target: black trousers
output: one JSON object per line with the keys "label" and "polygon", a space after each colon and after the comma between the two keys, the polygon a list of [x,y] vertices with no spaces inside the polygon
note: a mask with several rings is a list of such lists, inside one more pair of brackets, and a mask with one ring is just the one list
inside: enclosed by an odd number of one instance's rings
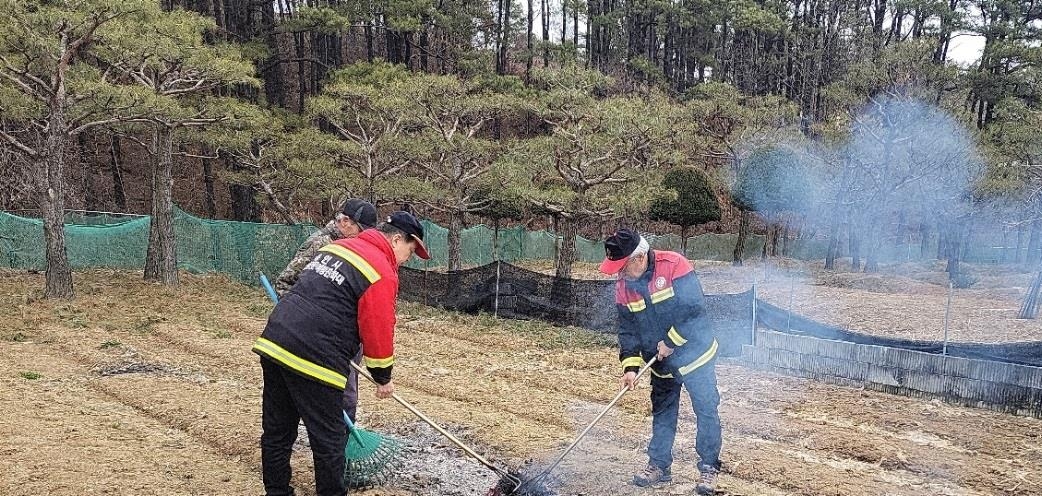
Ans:
{"label": "black trousers", "polygon": [[[354,423],[356,420],[358,393],[358,381],[359,377],[357,371],[352,367],[348,375],[348,380],[343,395],[343,409]],[[363,359],[363,355],[361,349],[352,360],[355,363],[361,365]]]}
{"label": "black trousers", "polygon": [[300,420],[304,421],[313,455],[317,496],[344,496],[347,489],[343,478],[346,461],[344,451],[348,433],[341,410],[343,398],[343,391],[303,377],[266,358],[261,358],[263,377],[262,423],[261,449],[263,480],[267,496],[292,496],[290,458]]}

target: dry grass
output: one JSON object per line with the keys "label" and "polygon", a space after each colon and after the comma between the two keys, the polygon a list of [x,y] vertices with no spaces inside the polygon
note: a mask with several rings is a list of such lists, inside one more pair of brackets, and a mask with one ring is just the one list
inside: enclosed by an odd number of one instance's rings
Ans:
{"label": "dry grass", "polygon": [[[185,275],[179,290],[143,283],[133,273],[98,271],[76,274],[80,297],[72,302],[41,301],[32,296],[42,284],[41,276],[0,270],[0,452],[0,495],[133,494],[261,494],[258,451],[260,386],[257,358],[248,350],[271,307],[261,292],[221,278]],[[723,488],[730,494],[914,495],[925,494],[1042,494],[1041,421],[846,388],[752,371],[724,363],[719,370],[725,438]],[[403,304],[397,337],[399,361],[395,374],[400,394],[500,463],[551,459],[616,392],[617,358],[611,340],[575,329],[457,314]],[[689,494],[695,475],[690,449],[694,426],[689,414],[684,417],[677,443],[676,484],[657,491],[637,491],[625,483],[641,463],[650,428],[647,389],[627,396],[559,470],[566,477],[565,494]],[[373,428],[408,433],[416,421],[394,402],[375,400],[369,387],[363,385],[360,422]],[[311,494],[310,460],[298,453],[294,458],[300,494]],[[400,487],[366,494],[406,494]]]}

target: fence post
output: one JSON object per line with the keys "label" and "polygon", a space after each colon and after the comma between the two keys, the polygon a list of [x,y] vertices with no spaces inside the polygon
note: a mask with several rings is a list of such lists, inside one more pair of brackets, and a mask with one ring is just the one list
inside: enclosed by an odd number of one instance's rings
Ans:
{"label": "fence post", "polygon": [[498,318],[498,309],[500,293],[500,274],[501,276],[500,265],[501,263],[498,259],[496,262],[496,277],[495,284],[494,307],[494,318]]}
{"label": "fence post", "polygon": [[207,230],[211,237],[212,245],[212,265],[215,272],[223,272],[223,264],[221,263],[220,250],[218,239],[218,235],[213,228],[207,225]]}
{"label": "fence post", "polygon": [[786,326],[787,328],[787,332],[791,332],[791,322],[793,302],[794,295],[795,281],[795,275],[790,272],[790,291],[788,307],[787,322]]}
{"label": "fence post", "polygon": [[752,289],[752,302],[751,309],[752,316],[751,329],[751,337],[750,341],[754,347],[756,344],[756,333],[757,311],[756,284],[757,283],[753,282]]}
{"label": "fence post", "polygon": [[430,259],[424,261],[423,282],[423,299],[424,305],[429,305],[428,300],[429,291],[428,280],[428,276],[430,272]]}
{"label": "fence post", "polygon": [[950,314],[953,290],[953,283],[949,280],[949,289],[944,320],[944,336],[942,350],[942,355],[947,355],[947,348],[949,336],[949,330]]}

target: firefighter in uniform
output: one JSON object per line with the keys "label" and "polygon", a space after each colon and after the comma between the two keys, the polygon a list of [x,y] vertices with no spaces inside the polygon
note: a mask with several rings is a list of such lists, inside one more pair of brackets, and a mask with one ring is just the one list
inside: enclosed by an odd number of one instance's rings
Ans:
{"label": "firefighter in uniform", "polygon": [[[356,237],[365,230],[374,227],[377,222],[377,211],[371,203],[360,199],[350,198],[343,203],[340,212],[322,229],[315,232],[298,248],[297,252],[277,278],[274,288],[281,299],[296,283],[304,267],[311,262],[320,249],[337,240]],[[348,383],[344,390],[343,409],[354,422],[357,412],[357,388],[358,376],[356,370],[350,369],[348,376]],[[361,364],[362,354],[361,350],[352,360],[357,364]]]}
{"label": "firefighter in uniform", "polygon": [[712,495],[715,491],[715,481],[720,468],[721,430],[718,408],[719,399],[714,362],[718,346],[706,312],[702,287],[689,261],[678,253],[650,249],[647,241],[634,230],[620,229],[605,241],[606,257],[599,269],[606,274],[618,274],[616,285],[616,305],[618,309],[620,358],[624,372],[620,382],[623,387],[634,387],[636,374],[646,362],[657,356],[660,360],[651,367],[651,397],[653,413],[653,433],[648,449],[649,461],[645,469],[634,477],[633,483],[641,488],[671,481],[672,449],[676,433],[681,391],[686,389],[691,398],[697,426],[695,449],[700,459],[698,466],[701,476],[697,489],[699,495]]}
{"label": "firefighter in uniform", "polygon": [[268,496],[292,495],[290,457],[300,419],[304,421],[313,454],[317,496],[342,496],[347,492],[343,476],[346,462],[344,453],[348,432],[343,418],[341,398],[348,380],[349,362],[362,347],[366,367],[378,384],[376,396],[386,398],[393,394],[394,332],[398,276],[397,269],[414,254],[424,259],[430,259],[423,241],[423,228],[410,213],[396,212],[376,229],[367,229],[355,238],[338,240],[322,248],[302,270],[299,279],[276,305],[261,336],[254,344],[253,351],[260,355],[263,378],[261,454],[264,487]]}

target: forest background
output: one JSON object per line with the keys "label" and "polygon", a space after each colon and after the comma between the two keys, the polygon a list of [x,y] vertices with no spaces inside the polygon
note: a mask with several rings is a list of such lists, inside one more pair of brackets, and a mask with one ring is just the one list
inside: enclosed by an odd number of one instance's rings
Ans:
{"label": "forest background", "polygon": [[458,0],[296,1],[0,0],[5,14],[0,23],[0,209],[43,218],[47,253],[46,296],[74,295],[62,224],[68,210],[126,212],[152,216],[144,277],[177,285],[174,205],[200,217],[258,222],[323,223],[346,195],[367,198],[385,209],[409,208],[448,227],[449,268],[459,268],[459,231],[474,222],[549,227],[560,234],[556,275],[568,278],[576,258],[575,235],[599,238],[618,225],[629,225],[660,233],[738,232],[735,262],[749,230],[765,233],[764,256],[782,254],[791,238],[820,238],[829,242],[826,269],[848,256],[851,270],[878,271],[878,254],[889,244],[921,241],[921,256],[948,260],[949,272],[957,283],[959,256],[971,242],[1012,244],[1008,262],[1036,265],[1042,252],[1042,77],[1042,3],[1010,0],[566,1]]}

